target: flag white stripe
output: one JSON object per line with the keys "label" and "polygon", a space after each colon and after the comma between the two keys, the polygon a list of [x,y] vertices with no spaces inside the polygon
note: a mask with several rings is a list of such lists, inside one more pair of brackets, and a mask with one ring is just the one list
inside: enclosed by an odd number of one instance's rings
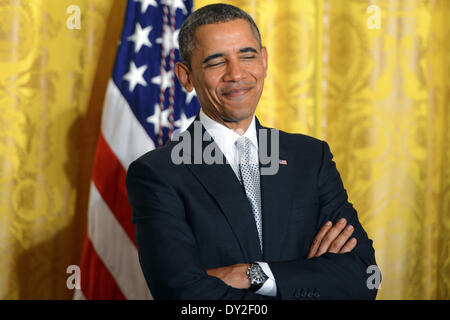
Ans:
{"label": "flag white stripe", "polygon": [[124,98],[112,79],[109,80],[107,91],[105,99],[101,128],[103,135],[108,144],[126,171],[129,167],[130,163],[145,153],[155,148],[154,141],[150,138],[134,115],[125,98]]}
{"label": "flag white stripe", "polygon": [[112,275],[124,295],[128,299],[152,299],[152,298],[142,272],[139,262],[137,249],[102,198],[95,185],[91,182],[91,186],[88,216],[89,221],[88,232],[89,237],[98,255]]}

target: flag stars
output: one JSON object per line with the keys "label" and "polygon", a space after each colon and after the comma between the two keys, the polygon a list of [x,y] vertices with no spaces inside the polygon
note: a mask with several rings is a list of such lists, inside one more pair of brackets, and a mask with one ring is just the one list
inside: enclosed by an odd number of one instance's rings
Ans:
{"label": "flag stars", "polygon": [[152,45],[149,39],[149,35],[153,27],[149,26],[144,29],[142,29],[141,25],[138,23],[136,23],[135,31],[133,35],[129,36],[128,39],[129,41],[133,41],[135,45],[135,53],[138,53],[142,46],[152,47]]}
{"label": "flag stars", "polygon": [[154,114],[148,117],[147,117],[146,121],[149,123],[153,124],[154,128],[154,131],[155,135],[158,134],[159,130],[159,126],[164,127],[169,127],[169,123],[168,119],[170,111],[170,109],[166,109],[161,112],[159,104],[155,104],[154,109]]}
{"label": "flag stars", "polygon": [[181,132],[185,131],[194,120],[195,119],[195,115],[189,118],[188,119],[185,113],[181,111],[180,119],[174,122],[174,125],[179,128]]}
{"label": "flag stars", "polygon": [[144,14],[147,10],[150,5],[156,8],[158,5],[156,1],[157,0],[134,0],[134,2],[140,2],[141,4],[141,13]]}
{"label": "flag stars", "polygon": [[143,75],[147,68],[147,65],[144,65],[138,68],[136,67],[135,63],[131,60],[128,73],[123,76],[123,80],[128,81],[129,83],[129,91],[132,92],[134,91],[135,87],[139,84],[143,86],[147,86],[147,82],[144,79]]}
{"label": "flag stars", "polygon": [[185,102],[186,104],[190,104],[194,96],[196,96],[196,92],[195,89],[193,89],[189,92],[184,88],[182,88],[183,92],[187,93],[186,94],[186,98]]}
{"label": "flag stars", "polygon": [[173,33],[172,31],[170,27],[171,26],[164,26],[163,28],[162,39],[161,37],[157,39],[156,38],[156,43],[164,45],[163,46],[165,55],[169,54],[172,49],[177,49],[179,48],[178,43],[178,37],[180,30],[181,29],[175,30]]}
{"label": "flag stars", "polygon": [[161,74],[157,76],[152,78],[151,81],[152,83],[161,87],[163,91],[164,91],[172,86],[172,82],[173,72],[171,71],[162,70],[162,72]]}

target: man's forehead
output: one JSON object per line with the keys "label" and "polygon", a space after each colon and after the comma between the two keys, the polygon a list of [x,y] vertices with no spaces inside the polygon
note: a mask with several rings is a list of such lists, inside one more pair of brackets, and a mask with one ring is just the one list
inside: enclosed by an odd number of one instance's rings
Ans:
{"label": "man's forehead", "polygon": [[257,41],[256,37],[253,32],[250,24],[247,20],[239,18],[230,21],[211,24],[205,24],[200,26],[196,29],[194,34],[196,42],[200,42],[209,41],[215,37],[225,37],[225,38],[231,34],[231,30],[236,31],[243,35],[247,34],[255,38],[255,41]]}

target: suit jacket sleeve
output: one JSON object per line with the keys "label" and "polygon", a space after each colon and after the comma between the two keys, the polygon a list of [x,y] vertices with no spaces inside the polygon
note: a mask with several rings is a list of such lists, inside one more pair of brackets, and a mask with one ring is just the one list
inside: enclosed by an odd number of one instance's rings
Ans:
{"label": "suit jacket sleeve", "polygon": [[145,278],[152,294],[155,299],[215,299],[248,299],[255,300],[272,298],[255,294],[248,291],[232,288],[216,277],[209,276],[201,264],[195,238],[186,218],[182,198],[172,186],[164,180],[163,174],[152,168],[149,163],[140,158],[131,164],[128,170],[126,181],[129,199],[133,212],[132,219],[136,229],[135,234],[141,267]]}
{"label": "suit jacket sleeve", "polygon": [[316,227],[316,234],[324,223],[329,220],[335,222],[342,217],[347,219],[348,224],[353,225],[354,229],[353,235],[358,241],[355,249],[351,252],[343,254],[326,253],[319,257],[307,260],[301,259],[293,261],[269,262],[270,267],[274,275],[277,284],[278,292],[282,299],[300,299],[313,297],[323,299],[375,299],[377,293],[376,289],[369,290],[366,283],[369,276],[366,272],[368,265],[376,265],[374,249],[371,242],[358,219],[356,211],[348,201],[347,194],[335,165],[328,144],[322,142],[322,162],[318,174],[319,214]]}

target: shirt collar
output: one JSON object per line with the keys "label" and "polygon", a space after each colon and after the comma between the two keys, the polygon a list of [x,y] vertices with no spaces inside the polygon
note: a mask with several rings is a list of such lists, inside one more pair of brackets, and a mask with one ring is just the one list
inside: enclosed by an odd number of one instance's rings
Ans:
{"label": "shirt collar", "polygon": [[[233,148],[236,141],[241,136],[231,129],[215,121],[209,117],[201,109],[199,116],[201,122],[207,131],[211,136],[222,151],[223,153],[227,154]],[[258,151],[258,144],[256,132],[256,125],[255,116],[253,115],[252,121],[246,132],[242,135],[248,137],[256,149]]]}

